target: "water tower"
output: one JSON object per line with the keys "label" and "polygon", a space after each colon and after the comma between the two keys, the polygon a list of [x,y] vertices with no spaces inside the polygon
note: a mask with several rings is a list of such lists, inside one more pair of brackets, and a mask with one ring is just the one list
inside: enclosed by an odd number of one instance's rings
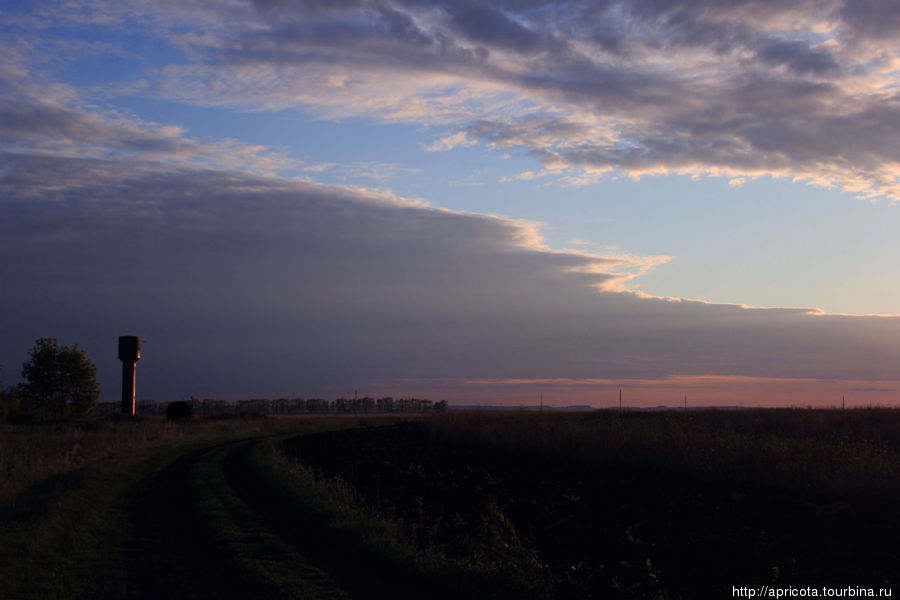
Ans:
{"label": "water tower", "polygon": [[135,415],[135,381],[136,363],[140,358],[140,336],[120,336],[118,339],[118,358],[123,362],[122,379],[122,414]]}

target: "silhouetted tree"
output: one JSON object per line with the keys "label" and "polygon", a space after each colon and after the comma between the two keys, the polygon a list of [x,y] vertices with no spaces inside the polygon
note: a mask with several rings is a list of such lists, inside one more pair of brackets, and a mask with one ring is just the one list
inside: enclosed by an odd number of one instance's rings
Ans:
{"label": "silhouetted tree", "polygon": [[[17,416],[20,402],[18,389],[15,387],[6,387],[0,380],[0,420],[9,420]],[[2,364],[0,364],[0,371],[2,371]]]}
{"label": "silhouetted tree", "polygon": [[60,346],[55,338],[39,338],[30,352],[30,360],[23,364],[22,376],[25,381],[19,387],[21,394],[20,400],[23,411],[40,419],[82,416],[89,414],[94,410],[100,395],[100,388],[96,376],[96,365],[87,359],[85,351],[77,346]]}

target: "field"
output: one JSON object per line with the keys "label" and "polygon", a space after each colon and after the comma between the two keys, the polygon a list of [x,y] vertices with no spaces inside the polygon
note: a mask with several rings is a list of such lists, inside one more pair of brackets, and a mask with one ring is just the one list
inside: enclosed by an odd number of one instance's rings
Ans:
{"label": "field", "polygon": [[900,483],[900,411],[889,409],[517,413],[455,412],[425,417],[313,417],[213,420],[174,424],[155,419],[48,427],[6,427],[0,436],[0,467],[6,475],[0,490],[0,597],[7,598],[245,598],[674,598],[731,597],[733,586],[892,588],[897,583]]}

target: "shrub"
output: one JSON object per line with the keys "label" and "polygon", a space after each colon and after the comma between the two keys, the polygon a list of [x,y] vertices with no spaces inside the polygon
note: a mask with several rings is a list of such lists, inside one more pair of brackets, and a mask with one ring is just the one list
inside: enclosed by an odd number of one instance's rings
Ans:
{"label": "shrub", "polygon": [[188,402],[182,401],[177,401],[169,404],[166,410],[166,417],[168,420],[175,421],[189,419],[192,417],[193,412],[192,407]]}

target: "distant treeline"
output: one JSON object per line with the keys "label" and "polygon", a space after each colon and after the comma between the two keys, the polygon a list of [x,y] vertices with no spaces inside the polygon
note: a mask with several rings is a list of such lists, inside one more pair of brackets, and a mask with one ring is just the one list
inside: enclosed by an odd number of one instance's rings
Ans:
{"label": "distant treeline", "polygon": [[[357,414],[446,412],[448,408],[447,400],[435,402],[423,399],[396,399],[389,397],[375,399],[370,397],[356,398],[340,398],[333,400],[314,398],[305,399],[301,398],[255,399],[232,401],[213,399],[199,399],[192,397],[189,402],[193,410],[194,415],[202,417],[217,417],[235,415],[284,415],[307,414]],[[136,403],[136,414],[152,416],[164,416],[170,402],[160,402],[152,400],[141,400]],[[122,405],[117,402],[102,402],[97,405],[96,414],[103,416],[119,413]]]}

